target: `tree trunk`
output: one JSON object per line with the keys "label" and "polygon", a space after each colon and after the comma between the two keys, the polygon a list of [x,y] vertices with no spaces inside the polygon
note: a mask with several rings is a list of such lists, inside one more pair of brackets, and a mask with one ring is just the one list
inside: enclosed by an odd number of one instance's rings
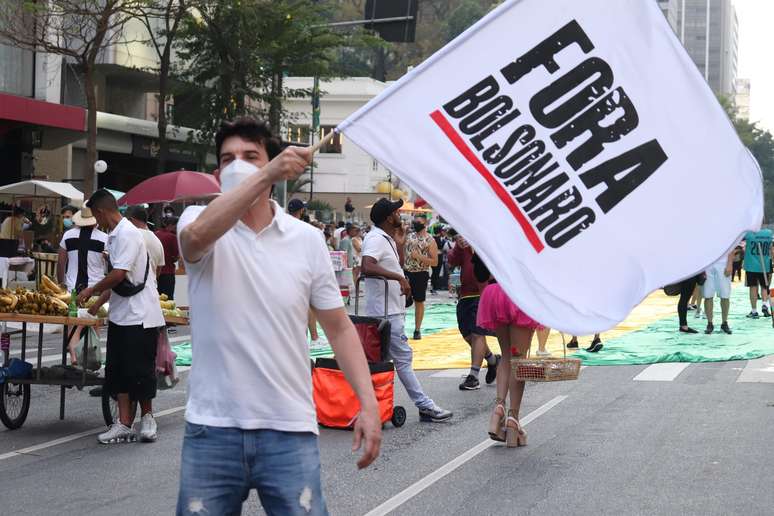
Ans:
{"label": "tree trunk", "polygon": [[280,128],[282,109],[283,83],[283,79],[282,70],[274,72],[272,79],[271,92],[271,97],[269,100],[269,123],[273,133],[276,135],[280,135]]}
{"label": "tree trunk", "polygon": [[87,198],[98,188],[97,175],[94,169],[94,165],[97,160],[97,104],[94,80],[94,72],[93,67],[88,64],[84,64],[84,83],[87,106],[87,134],[86,157],[83,173],[84,178],[83,187],[85,197]]}
{"label": "tree trunk", "polygon": [[166,172],[166,167],[168,151],[168,141],[166,136],[167,128],[166,103],[168,86],[169,64],[170,55],[169,54],[169,48],[166,48],[160,67],[159,88],[159,106],[158,121],[157,125],[158,129],[158,135],[159,151],[157,163],[157,173],[160,174]]}

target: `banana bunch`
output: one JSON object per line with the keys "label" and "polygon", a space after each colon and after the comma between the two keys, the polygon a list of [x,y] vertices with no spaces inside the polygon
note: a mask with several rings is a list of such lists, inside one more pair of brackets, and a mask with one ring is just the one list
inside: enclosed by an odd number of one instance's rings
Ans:
{"label": "banana bunch", "polygon": [[70,302],[71,296],[66,290],[57,284],[50,278],[45,275],[41,275],[40,292],[54,297],[62,301],[66,304]]}
{"label": "banana bunch", "polygon": [[68,313],[68,305],[62,300],[52,295],[37,291],[32,291],[18,287],[15,291],[4,290],[0,290],[0,311],[5,312],[33,315],[66,316]]}
{"label": "banana bunch", "polygon": [[160,294],[159,299],[160,307],[164,310],[176,310],[176,305],[174,300],[170,300],[166,294]]}

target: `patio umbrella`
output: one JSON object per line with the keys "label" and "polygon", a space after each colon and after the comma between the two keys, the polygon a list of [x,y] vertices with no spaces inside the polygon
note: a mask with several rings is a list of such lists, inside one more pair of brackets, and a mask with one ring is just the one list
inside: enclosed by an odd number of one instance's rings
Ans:
{"label": "patio umbrella", "polygon": [[202,198],[215,195],[220,193],[220,186],[213,175],[190,171],[176,171],[152,177],[138,184],[117,201],[119,205],[136,205],[146,203],[174,202],[188,199]]}

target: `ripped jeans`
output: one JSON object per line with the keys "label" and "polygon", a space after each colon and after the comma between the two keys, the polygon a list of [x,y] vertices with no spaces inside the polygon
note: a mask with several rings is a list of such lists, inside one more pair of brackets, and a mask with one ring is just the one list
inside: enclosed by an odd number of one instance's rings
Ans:
{"label": "ripped jeans", "polygon": [[256,489],[265,512],[269,515],[289,515],[324,516],[328,515],[321,489],[319,452],[317,436],[311,433],[285,432],[270,430],[246,430],[199,425],[186,422],[182,453],[180,488],[177,506],[177,516],[241,515],[243,502],[247,499],[250,489]]}

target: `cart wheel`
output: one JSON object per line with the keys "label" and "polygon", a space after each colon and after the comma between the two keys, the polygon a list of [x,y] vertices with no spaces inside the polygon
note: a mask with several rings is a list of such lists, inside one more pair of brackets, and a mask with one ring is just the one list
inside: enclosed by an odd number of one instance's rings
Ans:
{"label": "cart wheel", "polygon": [[[103,387],[102,400],[102,408],[103,418],[107,426],[110,427],[118,418],[118,404],[116,399],[109,395]],[[133,402],[132,407],[136,417],[137,402]]]}
{"label": "cart wheel", "polygon": [[391,419],[392,424],[396,427],[402,427],[405,423],[407,415],[404,407],[400,406],[394,406],[393,413]]}
{"label": "cart wheel", "polygon": [[7,428],[12,430],[20,428],[25,421],[28,414],[30,402],[30,384],[17,384],[7,381],[1,385],[2,391],[2,396],[0,396],[0,419]]}

